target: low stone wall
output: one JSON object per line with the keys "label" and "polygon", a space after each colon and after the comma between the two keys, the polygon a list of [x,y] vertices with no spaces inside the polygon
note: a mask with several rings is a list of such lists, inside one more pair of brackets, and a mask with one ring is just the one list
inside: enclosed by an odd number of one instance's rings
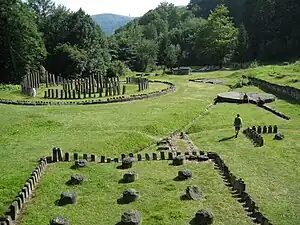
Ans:
{"label": "low stone wall", "polygon": [[208,152],[207,154],[208,156],[215,164],[221,172],[224,177],[223,179],[225,180],[232,189],[234,192],[235,190],[236,197],[240,198],[240,201],[245,204],[243,205],[247,211],[251,212],[253,217],[255,218],[255,222],[262,225],[272,225],[272,224],[268,218],[261,212],[260,211],[257,203],[254,199],[246,190],[246,185],[243,179],[239,178],[232,174],[232,173],[229,168],[225,163],[223,159],[217,154],[219,153],[212,152]]}
{"label": "low stone wall", "polygon": [[0,225],[14,225],[17,220],[22,212],[23,209],[25,204],[31,199],[33,191],[34,191],[40,180],[46,169],[47,164],[47,160],[44,157],[39,160],[39,164],[38,165],[33,171],[18,194],[15,199],[10,205],[4,216],[0,216]]}
{"label": "low stone wall", "polygon": [[[76,161],[80,159],[84,159],[88,161],[88,162],[103,163],[117,163],[121,162],[123,158],[129,157],[136,158],[137,161],[164,160],[173,160],[175,156],[185,155],[187,160],[196,160],[200,161],[203,159],[198,157],[198,156],[202,156],[206,154],[202,151],[194,151],[191,155],[189,151],[184,153],[179,151],[175,152],[163,151],[150,153],[141,154],[137,154],[131,153],[127,154],[123,153],[118,157],[108,157],[103,155],[99,156],[92,154],[84,153],[80,155],[79,153],[73,153],[67,152],[63,153],[63,151],[59,148],[53,148],[52,153],[52,155],[46,157],[47,163],[66,162],[71,162]],[[189,156],[195,156],[196,157],[191,157]]]}
{"label": "low stone wall", "polygon": [[282,96],[287,98],[298,102],[299,104],[300,102],[300,89],[294,87],[281,85],[276,84],[268,82],[264,80],[253,77],[248,77],[249,81],[250,80],[253,85],[257,86],[262,89],[265,89],[279,96]]}
{"label": "low stone wall", "polygon": [[123,96],[119,97],[116,97],[108,98],[105,100],[97,99],[99,100],[93,100],[71,101],[36,101],[16,100],[4,99],[0,99],[0,103],[7,104],[19,105],[30,106],[36,106],[57,105],[79,105],[100,104],[104,104],[122,102],[126,102],[131,101],[140,100],[148,98],[157,97],[164,95],[171,92],[175,92],[176,90],[176,85],[166,81],[150,81],[149,79],[149,82],[158,83],[162,83],[168,85],[169,85],[169,87],[165,89],[158,91],[153,92],[146,94],[142,94],[132,95],[128,97]]}

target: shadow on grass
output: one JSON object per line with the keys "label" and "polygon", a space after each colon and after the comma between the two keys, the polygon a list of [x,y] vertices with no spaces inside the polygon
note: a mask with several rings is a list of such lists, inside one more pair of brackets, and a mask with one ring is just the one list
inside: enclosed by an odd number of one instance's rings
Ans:
{"label": "shadow on grass", "polygon": [[69,168],[73,170],[75,170],[79,168],[75,165],[73,165]]}
{"label": "shadow on grass", "polygon": [[119,165],[115,168],[122,170],[124,170],[124,169],[122,165]]}
{"label": "shadow on grass", "polygon": [[123,178],[119,180],[118,183],[121,184],[126,184],[133,183],[135,181],[130,182],[126,182]]}
{"label": "shadow on grass", "polygon": [[226,137],[224,138],[219,140],[218,142],[221,142],[233,139],[234,137],[235,139],[235,135],[232,135],[234,136]]}
{"label": "shadow on grass", "polygon": [[117,204],[121,205],[125,205],[130,204],[130,201],[128,201],[123,198],[119,198],[118,200],[117,198]]}
{"label": "shadow on grass", "polygon": [[180,200],[185,201],[191,200],[187,197],[184,193],[184,195],[180,196]]}
{"label": "shadow on grass", "polygon": [[68,205],[64,203],[59,199],[55,201],[55,205],[58,206],[63,206]]}
{"label": "shadow on grass", "polygon": [[179,176],[175,176],[177,177],[173,178],[173,181],[184,181],[189,179],[187,178],[180,178]]}
{"label": "shadow on grass", "polygon": [[73,186],[74,185],[71,180],[68,180],[65,184],[68,186]]}

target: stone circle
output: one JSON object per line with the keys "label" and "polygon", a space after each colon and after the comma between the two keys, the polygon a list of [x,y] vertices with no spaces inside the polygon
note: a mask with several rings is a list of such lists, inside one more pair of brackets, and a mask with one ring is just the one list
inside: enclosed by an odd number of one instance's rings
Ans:
{"label": "stone circle", "polygon": [[184,155],[181,155],[174,157],[173,161],[173,165],[175,166],[179,166],[184,164],[185,162],[186,157]]}
{"label": "stone circle", "polygon": [[127,169],[132,168],[132,167],[134,160],[132,157],[126,157],[128,158],[124,158],[122,161],[122,167],[123,169]]}
{"label": "stone circle", "polygon": [[[245,92],[225,92],[217,95],[217,98],[219,102],[229,102],[238,103],[243,102],[243,99]],[[256,104],[260,100],[266,103],[268,103],[272,102],[276,100],[276,96],[272,95],[273,94],[261,93],[247,92],[248,100],[251,101],[256,102]]]}
{"label": "stone circle", "polygon": [[50,221],[50,225],[69,225],[70,223],[65,217],[61,216],[56,216],[58,217],[51,218]]}
{"label": "stone circle", "polygon": [[123,180],[125,183],[129,183],[134,182],[137,178],[137,172],[135,171],[130,171],[126,172],[123,176]]}
{"label": "stone circle", "polygon": [[135,210],[129,210],[127,211],[126,211],[122,214],[121,219],[121,224],[124,225],[140,225],[141,221],[141,215],[139,211]]}
{"label": "stone circle", "polygon": [[189,178],[192,177],[192,171],[190,170],[181,170],[179,171],[178,172],[178,177],[180,180],[184,180]]}
{"label": "stone circle", "polygon": [[123,200],[128,203],[136,201],[139,197],[139,192],[134,189],[126,189],[123,193]]}
{"label": "stone circle", "polygon": [[203,209],[201,210],[200,210],[196,212],[194,220],[195,220],[195,224],[204,225],[208,225],[213,224],[213,222],[214,216],[211,211]]}
{"label": "stone circle", "polygon": [[190,200],[196,200],[202,198],[203,195],[197,186],[193,185],[194,186],[188,186],[186,189],[186,197]]}
{"label": "stone circle", "polygon": [[73,174],[71,177],[71,181],[70,179],[71,184],[75,185],[78,184],[82,184],[86,178],[84,175],[78,174]]}
{"label": "stone circle", "polygon": [[77,194],[75,192],[71,192],[68,191],[61,193],[60,198],[60,202],[58,202],[62,205],[73,204],[75,204],[77,200]]}
{"label": "stone circle", "polygon": [[75,161],[75,166],[78,168],[82,168],[87,166],[87,160],[83,159],[82,159]]}

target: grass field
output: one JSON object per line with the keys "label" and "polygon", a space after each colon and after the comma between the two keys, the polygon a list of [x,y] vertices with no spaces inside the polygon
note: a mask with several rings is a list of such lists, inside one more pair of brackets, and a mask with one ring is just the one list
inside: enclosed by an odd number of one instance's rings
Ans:
{"label": "grass field", "polygon": [[[176,167],[169,165],[168,161],[142,162],[134,164],[133,169],[138,172],[138,179],[135,183],[126,184],[118,183],[125,171],[116,169],[116,164],[89,164],[88,168],[80,169],[80,173],[88,175],[88,181],[82,185],[71,187],[64,184],[75,171],[69,168],[73,164],[67,163],[61,163],[58,165],[50,166],[49,170],[41,183],[41,187],[37,191],[32,205],[30,204],[24,218],[21,223],[25,225],[46,224],[51,216],[61,214],[72,220],[72,224],[115,224],[120,220],[120,216],[126,209],[138,209],[142,215],[143,224],[147,225],[160,224],[173,224],[175,225],[186,224],[192,219],[197,210],[204,208],[209,208],[214,213],[216,224],[230,225],[234,224],[249,225],[251,221],[236,200],[230,194],[227,188],[222,182],[217,170],[214,170],[213,163],[189,163],[183,166]],[[78,195],[78,202],[74,205],[69,205],[61,207],[55,205],[55,201],[59,199],[60,193],[67,190],[75,190]],[[204,195],[202,200],[187,201],[180,199],[188,185],[196,185],[200,188]],[[140,197],[136,202],[126,205],[118,204],[116,200],[122,197],[122,192],[127,188],[133,188],[140,192]],[[193,176],[190,180],[182,181],[173,181],[179,169],[191,169],[193,172]],[[41,214],[41,211],[46,213]]]}
{"label": "grass field", "polygon": [[[0,214],[2,214],[24,183],[40,156],[50,154],[52,147],[56,146],[61,147],[64,151],[101,154],[112,156],[117,156],[124,152],[127,153],[157,139],[165,136],[174,130],[186,126],[197,146],[203,151],[216,151],[226,160],[233,173],[244,178],[250,193],[256,198],[263,213],[267,215],[274,224],[285,225],[298,225],[300,220],[300,168],[298,164],[300,157],[300,134],[299,105],[279,100],[270,105],[291,117],[290,121],[284,120],[253,105],[242,105],[221,103],[214,106],[205,112],[206,106],[212,103],[218,93],[228,91],[228,87],[224,85],[216,85],[188,82],[188,79],[203,77],[219,77],[226,78],[226,84],[234,84],[242,74],[255,73],[256,69],[241,71],[226,71],[194,74],[190,76],[168,76],[152,77],[153,79],[168,80],[177,85],[177,91],[158,98],[153,98],[135,102],[105,105],[73,106],[29,107],[6,105],[0,105],[0,110],[2,118],[0,122],[0,157],[1,169],[0,196]],[[53,201],[66,187],[63,182],[64,175],[68,176],[73,172],[64,164],[57,167],[51,166],[47,175],[43,178],[34,203],[29,207],[22,224],[33,224],[33,217],[38,216],[38,221],[45,221],[49,219],[50,214],[61,212],[53,204],[49,206],[49,214],[46,208],[37,215],[35,210],[40,204],[42,208]],[[276,142],[272,140],[273,135],[265,135],[266,145],[261,148],[255,148],[249,140],[241,134],[239,138],[220,142],[222,138],[229,137],[233,135],[232,123],[236,113],[240,113],[244,122],[244,127],[252,125],[278,125],[279,131],[285,134],[285,140]],[[207,203],[216,208],[216,224],[247,224],[247,218],[239,205],[228,194],[217,200],[211,195],[211,201]],[[149,210],[143,220],[143,224],[171,224],[172,217],[160,212],[168,209],[154,210],[150,199],[145,199],[149,204]],[[105,183],[108,187],[120,177],[120,171],[101,165],[89,168],[86,172],[97,180],[101,178],[100,171],[104,176],[111,176],[113,181]],[[192,211],[185,211],[185,202],[171,200],[176,205],[172,211],[177,215],[182,215],[183,220],[179,224],[184,224],[188,220],[202,204],[190,205]],[[99,204],[95,204],[96,209],[79,213],[80,207],[80,202],[69,215],[77,221],[81,221],[85,213],[93,214],[94,218],[105,209],[98,210]],[[212,174],[210,178],[203,178],[196,182],[207,182],[219,193],[226,192],[220,179]],[[40,196],[46,193],[51,182],[61,183],[61,186],[53,185],[55,195],[51,196],[43,203]],[[123,206],[111,206],[116,213],[101,224],[110,224],[118,219]],[[154,167],[163,174],[173,174],[177,172],[158,164]],[[120,191],[123,187],[117,187],[112,193],[115,197],[120,196]],[[240,90],[261,91],[254,87],[245,87]],[[197,173],[202,174],[207,168],[193,169]],[[280,72],[286,69],[275,65],[274,70]],[[96,185],[98,181],[89,180],[87,184]],[[182,189],[181,183],[175,183],[178,191]],[[262,73],[265,79],[270,81],[270,75]],[[230,214],[226,208],[230,209],[228,205],[235,208]],[[79,191],[83,191],[89,186],[81,186]],[[134,203],[138,207],[144,208],[144,204]],[[207,187],[205,183],[199,183],[203,189]],[[87,200],[94,197],[93,195],[86,196]],[[168,206],[165,201],[160,207]],[[162,185],[171,184],[167,180]],[[268,71],[269,67],[259,69]],[[155,189],[156,185],[149,185],[150,187]],[[293,76],[299,76],[296,71]],[[143,171],[143,165],[138,169]],[[277,79],[277,84],[282,79]],[[86,200],[82,202],[89,204]],[[159,175],[160,179],[165,180]]]}

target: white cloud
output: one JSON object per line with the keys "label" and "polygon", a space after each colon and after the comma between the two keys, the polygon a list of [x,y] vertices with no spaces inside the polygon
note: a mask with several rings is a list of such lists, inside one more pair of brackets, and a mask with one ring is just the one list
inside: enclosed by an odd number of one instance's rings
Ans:
{"label": "white cloud", "polygon": [[[157,7],[162,0],[146,0],[148,1],[142,0],[54,0],[55,3],[64,5],[72,10],[77,10],[81,8],[87,13],[91,15],[103,13],[111,13],[123,15],[140,16],[144,14],[148,11]],[[170,0],[167,2],[177,5],[187,5],[189,2],[189,0]]]}

